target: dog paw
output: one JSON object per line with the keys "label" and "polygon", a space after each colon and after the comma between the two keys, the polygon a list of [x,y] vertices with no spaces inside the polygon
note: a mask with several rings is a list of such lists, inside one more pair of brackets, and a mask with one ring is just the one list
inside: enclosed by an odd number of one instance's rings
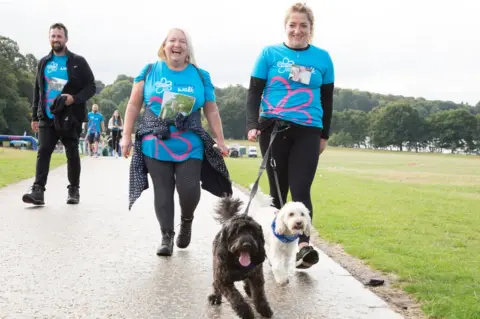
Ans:
{"label": "dog paw", "polygon": [[273,316],[273,312],[267,301],[264,301],[260,303],[256,308],[259,314],[263,316],[263,317],[270,318]]}
{"label": "dog paw", "polygon": [[222,300],[222,296],[221,295],[211,294],[210,296],[209,294],[208,300],[210,305],[217,305],[221,304]]}
{"label": "dog paw", "polygon": [[237,308],[236,311],[238,316],[243,319],[254,319],[255,317],[254,313],[250,306],[246,303],[244,303],[244,304]]}
{"label": "dog paw", "polygon": [[274,274],[274,278],[277,284],[281,285],[279,286],[284,286],[288,284],[289,282],[289,280],[288,275],[282,272],[275,272]]}

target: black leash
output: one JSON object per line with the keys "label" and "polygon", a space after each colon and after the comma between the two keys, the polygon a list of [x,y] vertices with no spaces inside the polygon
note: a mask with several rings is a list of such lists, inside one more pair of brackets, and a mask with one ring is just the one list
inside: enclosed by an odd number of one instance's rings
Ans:
{"label": "black leash", "polygon": [[269,145],[266,151],[262,161],[259,169],[257,178],[251,190],[250,195],[249,201],[246,208],[244,212],[247,216],[249,209],[250,205],[258,190],[259,181],[261,176],[266,168],[266,164],[270,156],[270,164],[273,169],[275,181],[277,192],[281,206],[283,206],[283,201],[281,195],[279,183],[276,168],[276,163],[273,157],[268,155],[272,154],[271,153],[272,145],[277,133],[284,131],[290,127],[287,126],[280,128],[279,127],[278,121],[275,121],[275,124],[271,134],[270,139]]}

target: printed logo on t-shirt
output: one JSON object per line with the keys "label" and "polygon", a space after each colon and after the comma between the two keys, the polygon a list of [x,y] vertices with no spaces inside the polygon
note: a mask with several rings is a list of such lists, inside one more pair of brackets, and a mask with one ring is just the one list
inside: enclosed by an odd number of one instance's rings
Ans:
{"label": "printed logo on t-shirt", "polygon": [[306,85],[310,85],[311,74],[312,76],[314,68],[300,65],[295,65],[294,63],[291,68],[288,79],[292,81],[302,83]]}
{"label": "printed logo on t-shirt", "polygon": [[169,120],[175,118],[176,114],[180,113],[185,116],[191,114],[193,107],[195,103],[195,97],[193,96],[183,94],[179,93],[173,93],[169,91],[165,91],[163,97],[162,108],[159,117],[165,120]]}
{"label": "printed logo on t-shirt", "polygon": [[170,91],[172,88],[172,81],[167,80],[165,77],[162,77],[160,81],[155,82],[156,93],[160,94],[161,93],[165,91]]}
{"label": "printed logo on t-shirt", "polygon": [[58,65],[57,63],[52,61],[52,62],[49,63],[46,68],[47,68],[47,73],[51,73],[57,71],[58,69]]}
{"label": "printed logo on t-shirt", "polygon": [[[286,72],[287,72],[291,73],[292,67],[293,66],[295,65],[295,61],[291,60],[287,57],[284,57],[283,60],[277,62],[278,72],[278,73],[282,74]],[[311,75],[315,74],[315,68],[310,66],[303,66],[308,68],[311,74]]]}
{"label": "printed logo on t-shirt", "polygon": [[290,71],[292,64],[293,66],[295,62],[293,60],[289,60],[286,56],[282,61],[277,61],[278,73],[284,74],[282,73],[288,72]]}
{"label": "printed logo on t-shirt", "polygon": [[177,88],[177,91],[180,93],[194,93],[195,91],[193,86],[181,86]]}
{"label": "printed logo on t-shirt", "polygon": [[61,91],[62,91],[67,82],[67,80],[55,77],[51,77],[53,78],[47,78],[48,82],[48,86],[50,90]]}

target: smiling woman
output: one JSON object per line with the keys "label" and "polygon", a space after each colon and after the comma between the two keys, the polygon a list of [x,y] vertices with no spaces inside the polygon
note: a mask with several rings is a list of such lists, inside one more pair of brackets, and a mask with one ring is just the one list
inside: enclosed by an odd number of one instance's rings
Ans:
{"label": "smiling woman", "polygon": [[[291,191],[293,201],[300,201],[308,208],[312,218],[313,212],[310,191],[317,167],[319,157],[327,145],[332,112],[334,81],[334,69],[332,59],[327,51],[311,44],[314,27],[314,15],[310,7],[297,2],[288,9],[284,22],[286,39],[284,43],[266,46],[259,55],[252,71],[247,102],[247,121],[248,137],[250,141],[256,141],[258,136],[262,156],[266,155],[274,127],[278,124],[284,128],[273,141],[270,154],[275,160],[280,194],[278,194],[273,169],[269,160],[266,168],[270,187],[270,194],[273,198],[275,206],[280,209],[280,203],[285,203],[289,191]],[[309,243],[309,237],[302,235],[299,241],[299,251],[297,255],[297,268],[308,268],[319,261],[319,255]]]}
{"label": "smiling woman", "polygon": [[175,28],[170,31],[169,35],[164,42],[160,48],[158,52],[158,56],[163,60],[167,61],[172,68],[185,67],[186,64],[190,63],[194,65],[197,65],[194,55],[193,45],[189,35],[184,31],[180,29]]}
{"label": "smiling woman", "polygon": [[[135,149],[131,164],[129,209],[147,186],[147,171],[151,175],[154,188],[154,202],[155,210],[162,234],[162,242],[156,253],[160,256],[171,256],[173,249],[174,225],[174,192],[177,187],[181,210],[181,226],[176,243],[179,248],[186,248],[190,243],[193,217],[200,198],[200,180],[203,188],[218,196],[232,193],[229,175],[221,154],[214,147],[215,143],[224,155],[228,151],[225,145],[221,121],[216,102],[213,83],[208,72],[196,66],[191,39],[184,30],[176,28],[170,30],[158,52],[160,60],[145,66],[135,79],[125,116],[124,132],[121,144],[123,156],[128,157],[132,145],[131,136],[135,120],[143,104],[147,107],[136,135]],[[217,140],[216,142],[201,126],[200,109],[202,109]]]}

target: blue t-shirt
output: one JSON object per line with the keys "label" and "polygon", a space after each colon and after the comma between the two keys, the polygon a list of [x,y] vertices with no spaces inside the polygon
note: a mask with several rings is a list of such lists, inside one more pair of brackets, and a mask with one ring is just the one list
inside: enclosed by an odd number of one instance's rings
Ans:
{"label": "blue t-shirt", "polygon": [[98,113],[92,112],[94,111],[88,113],[88,134],[100,134],[101,130],[101,124],[104,120],[104,118],[102,114],[97,112]]}
{"label": "blue t-shirt", "polygon": [[56,97],[60,95],[62,91],[68,80],[67,65],[66,67],[67,60],[67,56],[61,56],[53,55],[51,59],[47,63],[44,71],[45,83],[44,91],[45,103],[45,108],[48,118],[53,119],[54,115],[51,113],[50,108],[54,101]]}
{"label": "blue t-shirt", "polygon": [[278,44],[265,47],[257,59],[251,76],[267,80],[261,103],[261,117],[276,118],[302,125],[323,128],[322,118],[323,114],[320,86],[324,84],[334,83],[334,67],[330,56],[328,52],[313,45],[304,50],[293,50],[283,44]]}
{"label": "blue t-shirt", "polygon": [[[171,70],[163,60],[152,63],[152,67],[145,80],[143,93],[145,106],[150,108],[155,115],[160,116],[164,105],[164,100],[167,99],[165,112],[169,110],[171,106],[172,96],[178,96],[180,100],[192,101],[192,97],[195,98],[191,112],[193,112],[203,107],[206,101],[215,102],[216,99],[214,89],[209,73],[203,69],[199,69],[203,77],[203,81],[194,65],[190,64],[183,70],[179,71]],[[143,138],[142,143],[142,151],[144,155],[153,158],[163,161],[181,162],[190,158],[203,159],[203,143],[200,137],[194,131],[178,131],[175,126],[170,126],[171,137],[166,140],[159,140],[153,135],[148,135]],[[146,65],[134,80],[135,83],[144,80],[148,65]]]}

